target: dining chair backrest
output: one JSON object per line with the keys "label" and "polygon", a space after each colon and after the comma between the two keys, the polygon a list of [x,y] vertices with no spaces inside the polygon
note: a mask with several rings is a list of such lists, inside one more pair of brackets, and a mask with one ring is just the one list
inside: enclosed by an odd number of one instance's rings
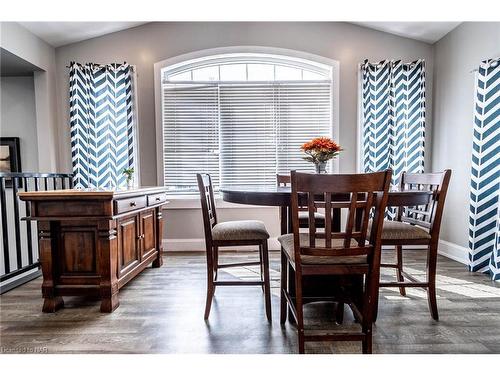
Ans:
{"label": "dining chair backrest", "polygon": [[423,227],[429,229],[431,236],[438,236],[448,187],[451,176],[451,170],[448,169],[440,173],[407,173],[403,172],[401,179],[400,190],[424,190],[433,192],[427,205],[408,207],[399,207],[397,217],[398,220]]}
{"label": "dining chair backrest", "polygon": [[211,241],[212,237],[212,229],[217,223],[217,217],[212,183],[211,178],[209,174],[199,174],[198,172],[197,177],[198,187],[200,195],[201,206],[204,225],[205,236],[207,241]]}
{"label": "dining chair backrest", "polygon": [[[392,171],[388,171],[364,174],[352,174],[348,175],[332,174],[328,175],[291,172],[292,194],[291,198],[292,220],[294,239],[295,261],[299,263],[302,255],[315,256],[341,256],[372,255],[374,249],[380,250],[381,233],[384,213],[387,202]],[[309,239],[307,247],[300,243],[299,222],[299,210],[301,206],[308,209],[308,235]],[[340,232],[332,232],[332,212],[346,210],[346,221],[344,230]],[[315,224],[314,213],[317,208],[324,209],[325,221],[324,230],[319,231]],[[373,214],[373,223],[369,232],[369,219]],[[362,224],[356,229],[356,219]],[[361,215],[360,220],[356,215]]]}
{"label": "dining chair backrest", "polygon": [[277,174],[276,176],[277,186],[280,187],[289,186],[291,183],[291,176],[289,175],[285,175]]}
{"label": "dining chair backrest", "polygon": [[[290,186],[291,184],[291,176],[290,174],[286,175],[277,174],[276,176],[277,186],[279,187],[283,187]],[[307,207],[299,207],[299,211],[307,211]]]}

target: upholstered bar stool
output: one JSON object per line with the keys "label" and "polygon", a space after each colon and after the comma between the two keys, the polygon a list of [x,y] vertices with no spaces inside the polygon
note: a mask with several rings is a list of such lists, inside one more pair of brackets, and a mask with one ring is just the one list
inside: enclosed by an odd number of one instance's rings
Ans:
{"label": "upholstered bar stool", "polygon": [[[406,295],[405,287],[419,287],[427,290],[429,310],[434,321],[439,319],[436,296],[436,275],[438,246],[441,221],[448,187],[451,176],[451,169],[440,173],[421,173],[415,174],[403,173],[401,179],[400,190],[426,190],[432,192],[429,203],[423,206],[411,207],[398,207],[395,221],[384,220],[382,235],[382,246],[394,246],[396,250],[396,264],[381,263],[381,267],[396,269],[397,282],[380,281],[380,287],[398,287],[402,296]],[[427,253],[426,277],[424,281],[418,280],[403,270],[403,246],[416,246],[425,245]],[[378,313],[375,309],[375,319]]]}
{"label": "upholstered bar stool", "polygon": [[[263,287],[265,298],[265,308],[268,321],[272,322],[268,246],[267,242],[269,235],[262,221],[252,220],[231,221],[218,223],[212,184],[210,174],[197,174],[197,178],[200,195],[204,227],[207,262],[207,293],[204,319],[208,319],[216,286],[228,286],[259,285]],[[218,251],[220,247],[235,246],[247,246],[254,245],[259,247],[259,261],[219,264]],[[218,270],[223,268],[249,266],[259,265],[261,272],[261,281],[224,281],[218,279]]]}
{"label": "upholstered bar stool", "polygon": [[[282,246],[281,257],[281,308],[280,321],[282,325],[286,322],[287,312],[292,315],[297,324],[299,353],[305,353],[305,341],[361,341],[363,353],[372,353],[372,321],[378,288],[380,265],[382,226],[392,171],[347,175],[331,175],[311,174],[291,172],[291,184],[292,233],[282,235],[278,239]],[[309,302],[318,302],[317,298],[347,303],[361,327],[361,331],[346,330],[342,331],[319,332],[312,327],[305,327],[303,305]],[[306,277],[318,277],[333,276],[338,277],[339,294],[330,297],[305,294],[304,282]],[[344,228],[341,232],[334,232],[332,224],[335,209],[344,210],[347,218]],[[307,200],[308,226],[307,233],[299,228],[299,200]],[[325,209],[325,229],[317,230],[314,214],[319,206]],[[342,277],[347,278],[355,278],[361,284],[356,288],[348,287],[340,281]],[[372,211],[374,224],[368,229],[369,216]],[[289,277],[294,279],[294,288],[287,281]],[[358,218],[361,223],[360,228],[354,228]]]}

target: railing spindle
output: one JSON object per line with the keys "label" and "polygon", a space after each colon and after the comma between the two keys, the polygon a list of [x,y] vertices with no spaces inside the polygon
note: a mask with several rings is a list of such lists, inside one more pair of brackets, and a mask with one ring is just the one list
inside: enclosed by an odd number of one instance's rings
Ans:
{"label": "railing spindle", "polygon": [[[28,253],[28,264],[31,265],[34,263],[33,260],[33,245],[32,232],[31,221],[27,219],[26,224],[27,241]],[[31,216],[31,203],[27,201],[24,202],[25,206],[25,210],[26,214],[27,217]],[[29,187],[28,183],[29,181],[27,177],[24,177],[24,190],[25,192],[29,191]]]}
{"label": "railing spindle", "polygon": [[19,182],[18,177],[12,177],[12,193],[14,208],[14,219],[15,239],[15,243],[17,262],[17,267],[22,269],[22,254],[21,247],[20,228],[19,205],[19,201],[17,196],[18,190],[18,184]]}
{"label": "railing spindle", "polygon": [[0,203],[2,223],[3,244],[4,250],[4,265],[5,273],[10,273],[10,260],[9,247],[8,230],[7,219],[6,204],[5,181],[4,177],[0,175]]}

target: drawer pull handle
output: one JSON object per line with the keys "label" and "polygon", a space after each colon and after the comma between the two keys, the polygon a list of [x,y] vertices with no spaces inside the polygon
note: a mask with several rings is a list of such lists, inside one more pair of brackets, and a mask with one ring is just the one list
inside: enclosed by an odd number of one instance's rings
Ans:
{"label": "drawer pull handle", "polygon": [[161,199],[162,198],[158,197],[157,196],[156,201],[160,201]]}
{"label": "drawer pull handle", "polygon": [[140,240],[144,238],[145,236],[146,235],[142,234],[138,236],[137,239]]}
{"label": "drawer pull handle", "polygon": [[137,205],[135,201],[131,202],[130,201],[130,206],[133,207],[135,207]]}

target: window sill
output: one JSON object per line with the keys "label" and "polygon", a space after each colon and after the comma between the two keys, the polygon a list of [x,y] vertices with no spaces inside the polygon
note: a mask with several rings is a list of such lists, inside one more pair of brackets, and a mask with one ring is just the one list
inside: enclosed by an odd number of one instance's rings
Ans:
{"label": "window sill", "polygon": [[[167,196],[168,204],[164,206],[164,210],[191,209],[201,209],[200,198],[196,195],[171,195]],[[217,209],[253,209],[257,208],[261,209],[270,208],[276,208],[274,207],[267,207],[251,205],[238,204],[227,202],[222,199],[220,195],[215,195],[215,201]]]}

